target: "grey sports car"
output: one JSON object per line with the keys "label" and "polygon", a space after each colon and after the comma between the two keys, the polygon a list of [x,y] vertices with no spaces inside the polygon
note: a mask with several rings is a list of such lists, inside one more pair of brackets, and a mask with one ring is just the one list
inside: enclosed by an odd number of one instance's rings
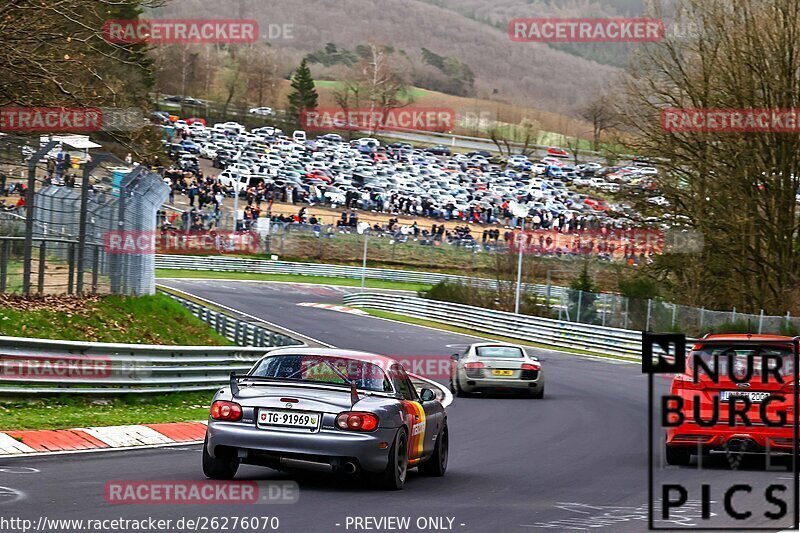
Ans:
{"label": "grey sports car", "polygon": [[240,464],[254,464],[281,470],[303,469],[357,475],[370,478],[382,487],[394,490],[403,488],[408,468],[417,467],[421,474],[443,476],[447,467],[449,439],[446,412],[433,390],[424,387],[418,392],[402,365],[393,359],[369,353],[315,348],[282,348],[270,352],[262,358],[244,375],[231,375],[229,386],[221,388],[213,398],[203,452],[203,473],[211,479],[232,479]]}
{"label": "grey sports car", "polygon": [[533,398],[544,398],[545,381],[541,363],[537,357],[529,356],[523,346],[505,343],[476,343],[466,346],[462,352],[453,354],[452,358],[454,363],[451,367],[450,389],[457,397],[464,397],[478,391],[514,389]]}

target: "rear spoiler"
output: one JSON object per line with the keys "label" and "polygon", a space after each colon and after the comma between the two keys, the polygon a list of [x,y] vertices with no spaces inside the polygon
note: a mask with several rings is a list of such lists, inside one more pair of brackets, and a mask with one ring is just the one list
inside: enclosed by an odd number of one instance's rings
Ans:
{"label": "rear spoiler", "polygon": [[231,371],[229,384],[232,396],[237,397],[240,392],[239,381],[244,379],[284,387],[292,387],[345,392],[349,387],[351,403],[351,407],[360,400],[355,383],[351,383],[349,386],[345,384],[338,385],[338,384],[299,382],[293,380],[245,375],[238,375]]}

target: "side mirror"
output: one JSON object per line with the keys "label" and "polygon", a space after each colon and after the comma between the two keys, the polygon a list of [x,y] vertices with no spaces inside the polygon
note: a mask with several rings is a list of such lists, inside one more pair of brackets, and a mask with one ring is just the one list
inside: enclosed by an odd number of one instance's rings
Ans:
{"label": "side mirror", "polygon": [[428,402],[436,399],[436,395],[435,394],[432,390],[427,388],[423,388],[420,392],[420,398],[422,402]]}
{"label": "side mirror", "polygon": [[458,353],[454,353],[453,355],[452,353],[451,359],[455,361],[459,359],[459,355]]}

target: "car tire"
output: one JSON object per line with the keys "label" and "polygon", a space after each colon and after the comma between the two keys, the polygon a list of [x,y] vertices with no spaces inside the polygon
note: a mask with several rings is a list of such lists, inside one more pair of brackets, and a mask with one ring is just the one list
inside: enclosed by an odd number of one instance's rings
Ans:
{"label": "car tire", "polygon": [[545,388],[543,384],[542,386],[537,392],[535,389],[528,392],[528,397],[532,399],[543,399],[544,397]]}
{"label": "car tire", "polygon": [[378,475],[377,481],[380,488],[387,490],[401,490],[404,485],[408,469],[408,438],[405,428],[401,428],[397,433],[394,441],[388,455],[389,462],[384,472]]}
{"label": "car tire", "polygon": [[463,398],[471,396],[471,394],[461,389],[458,379],[458,377],[456,374],[454,385],[454,393],[456,397]]}
{"label": "car tire", "polygon": [[437,439],[433,454],[429,459],[419,465],[418,469],[421,474],[433,477],[440,477],[445,475],[449,456],[449,434],[446,421]]}
{"label": "car tire", "polygon": [[666,446],[665,451],[666,461],[668,465],[681,466],[686,466],[690,464],[691,457],[691,453],[687,450],[683,448]]}
{"label": "car tire", "polygon": [[203,446],[202,455],[202,466],[204,475],[210,479],[219,480],[230,480],[234,478],[238,470],[239,462],[236,458],[211,457],[207,450],[208,438],[206,435]]}

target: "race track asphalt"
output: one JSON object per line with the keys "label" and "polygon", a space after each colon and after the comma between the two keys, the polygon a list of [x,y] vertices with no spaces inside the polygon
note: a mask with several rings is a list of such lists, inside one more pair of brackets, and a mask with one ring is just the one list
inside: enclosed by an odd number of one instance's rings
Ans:
{"label": "race track asphalt", "polygon": [[[392,531],[348,527],[348,517],[411,517],[409,531],[448,530],[415,522],[428,516],[452,519],[451,530],[472,533],[543,530],[621,532],[648,530],[647,383],[639,365],[531,349],[542,360],[547,378],[546,399],[534,400],[503,396],[458,398],[448,410],[451,444],[450,464],[445,478],[425,478],[412,471],[403,492],[380,492],[356,482],[315,474],[295,476],[250,466],[241,467],[237,480],[298,480],[300,490],[298,503],[282,505],[111,505],[104,500],[104,487],[108,480],[203,480],[198,444],[161,449],[30,458],[0,459],[0,517],[79,519],[215,517],[278,516],[282,532]],[[342,293],[356,289],[289,284],[227,281],[164,280],[160,282],[336,346],[394,355],[452,354],[448,345],[475,342],[475,338],[380,319],[297,305],[301,303],[341,303]],[[768,525],[761,513],[775,508],[763,502],[762,484],[785,483],[791,492],[791,472],[766,470],[747,461],[732,471],[722,457],[700,472],[692,468],[657,468],[655,478],[688,485],[690,503],[672,514],[673,521],[657,521],[656,526],[686,529],[690,525]],[[699,519],[699,482],[712,483],[712,513],[722,513],[722,486],[746,482],[756,487],[750,495],[740,493],[732,500],[737,507],[755,512],[748,522],[704,522]],[[656,386],[662,389],[667,381],[656,379]]]}

